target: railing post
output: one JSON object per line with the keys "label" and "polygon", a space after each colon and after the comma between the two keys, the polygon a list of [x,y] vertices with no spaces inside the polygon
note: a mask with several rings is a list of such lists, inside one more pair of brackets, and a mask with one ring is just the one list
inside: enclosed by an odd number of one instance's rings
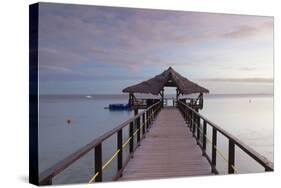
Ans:
{"label": "railing post", "polygon": [[148,129],[150,127],[151,119],[150,108],[148,111]]}
{"label": "railing post", "polygon": [[149,129],[149,114],[147,110],[146,113],[146,124],[145,122],[146,126],[146,130],[148,133]]}
{"label": "railing post", "polygon": [[181,109],[182,112],[184,116],[184,118],[187,124],[188,125],[187,121],[188,122],[187,114],[187,110],[183,110]]}
{"label": "railing post", "polygon": [[212,137],[212,172],[215,173],[216,171],[216,153],[217,137],[217,131],[213,126]]}
{"label": "railing post", "polygon": [[229,174],[233,174],[234,173],[234,169],[233,166],[234,168],[235,158],[235,147],[234,143],[230,138],[229,140],[229,145],[228,149],[229,147],[228,156],[228,172]]}
{"label": "railing post", "polygon": [[151,124],[154,120],[154,116],[152,115],[154,115],[153,111],[154,112],[153,108],[151,108]]}
{"label": "railing post", "polygon": [[192,113],[188,108],[189,118],[189,126],[191,132],[192,130]]}
{"label": "railing post", "polygon": [[[120,129],[117,134],[117,148],[119,151],[118,155],[118,159],[116,160],[118,160],[117,165],[118,172],[122,169],[123,165],[123,151],[122,146],[123,140],[122,142],[123,138],[122,129]],[[122,176],[122,174],[119,175]]]}
{"label": "railing post", "polygon": [[196,117],[195,113],[192,112],[192,133],[195,138],[195,127],[196,121],[195,123]]}
{"label": "railing post", "polygon": [[182,113],[184,114],[186,123],[187,125],[187,127],[189,127],[188,118],[188,111],[187,110],[183,110]]}
{"label": "railing post", "polygon": [[130,121],[129,131],[129,135],[131,139],[130,140],[129,150],[130,154],[133,154],[134,146],[134,138],[133,131],[134,121],[132,121],[131,123]]}
{"label": "railing post", "polygon": [[145,113],[143,113],[142,116],[142,136],[145,137],[145,131],[146,133],[145,127],[146,129],[145,118]]}
{"label": "railing post", "polygon": [[197,129],[197,143],[199,143],[200,139],[200,118],[198,115],[196,119]]}
{"label": "railing post", "polygon": [[[122,145],[123,141],[123,136],[122,129],[120,129],[117,133],[117,148],[119,151],[117,158],[117,170],[118,172],[122,169],[123,165],[123,149]],[[123,174],[120,174],[120,178],[122,175]]]}
{"label": "railing post", "polygon": [[149,128],[151,125],[152,120],[151,113],[151,109],[149,109]]}
{"label": "railing post", "polygon": [[204,119],[203,124],[203,137],[202,135],[203,139],[202,137],[203,147],[203,154],[205,154],[206,148],[206,142],[207,128],[207,123]]}
{"label": "railing post", "polygon": [[95,182],[102,182],[102,143],[101,143],[95,147],[95,173],[99,172],[97,173],[99,173],[95,179]]}
{"label": "railing post", "polygon": [[137,141],[139,147],[140,144],[140,131],[141,133],[140,126],[140,116],[136,119],[137,127],[137,131],[138,129],[137,134]]}

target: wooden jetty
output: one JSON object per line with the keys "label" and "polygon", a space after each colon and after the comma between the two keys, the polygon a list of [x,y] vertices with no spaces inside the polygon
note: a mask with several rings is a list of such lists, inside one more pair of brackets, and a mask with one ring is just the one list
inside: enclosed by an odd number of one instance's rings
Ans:
{"label": "wooden jetty", "polygon": [[[199,110],[203,108],[203,93],[208,93],[208,90],[192,82],[179,74],[170,67],[169,69],[151,79],[122,90],[129,93],[129,103],[131,107],[135,112],[133,117],[96,139],[86,145],[41,173],[38,182],[39,185],[48,185],[52,184],[52,179],[90,151],[94,151],[94,165],[93,174],[88,183],[103,182],[103,171],[117,158],[117,170],[115,175],[111,180],[131,180],[174,177],[206,175],[213,175],[221,173],[217,169],[217,155],[223,158],[227,165],[229,174],[238,173],[235,163],[235,148],[239,148],[243,152],[249,156],[264,168],[265,171],[273,171],[273,163],[238,139],[199,113]],[[116,151],[111,157],[103,162],[103,142],[112,137],[116,136]],[[164,87],[177,87],[176,97],[172,103],[172,107],[167,107],[167,100],[164,96]],[[228,151],[225,155],[218,146],[217,134],[219,133],[227,139],[228,143]],[[133,93],[149,93],[161,96],[157,99],[137,99]],[[182,95],[199,93],[198,98],[187,98]],[[206,152],[208,142],[211,147],[211,155]],[[128,130],[128,138],[124,138],[124,130]],[[124,151],[125,147],[130,151],[127,155]],[[143,109],[140,113],[137,109]],[[211,133],[207,134],[208,129]],[[211,135],[208,139],[207,135]]]}
{"label": "wooden jetty", "polygon": [[187,176],[210,175],[212,174],[210,166],[206,158],[202,157],[202,151],[198,146],[179,110],[175,107],[166,107],[168,108],[163,108],[155,120],[150,130],[146,135],[146,138],[142,141],[140,146],[136,151],[133,158],[132,158],[123,172],[123,176],[118,180],[131,180],[144,179],[163,178]]}

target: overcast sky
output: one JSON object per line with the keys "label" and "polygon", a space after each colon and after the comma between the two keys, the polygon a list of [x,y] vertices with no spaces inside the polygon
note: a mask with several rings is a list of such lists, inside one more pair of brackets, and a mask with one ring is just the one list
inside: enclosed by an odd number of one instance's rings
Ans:
{"label": "overcast sky", "polygon": [[108,7],[53,4],[42,3],[40,7],[39,36],[39,68],[40,94],[84,94],[121,93],[123,88],[154,76],[171,66],[178,72],[189,79],[198,83],[209,89],[211,93],[272,93],[273,65],[273,17],[249,16],[161,10],[139,9]]}

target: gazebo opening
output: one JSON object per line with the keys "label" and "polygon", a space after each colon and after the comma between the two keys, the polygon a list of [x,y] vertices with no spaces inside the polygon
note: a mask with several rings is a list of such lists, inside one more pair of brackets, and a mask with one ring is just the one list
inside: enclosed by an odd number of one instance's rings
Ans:
{"label": "gazebo opening", "polygon": [[164,107],[175,106],[175,102],[177,91],[176,87],[165,86],[164,89],[164,99],[163,103],[164,103],[163,105]]}

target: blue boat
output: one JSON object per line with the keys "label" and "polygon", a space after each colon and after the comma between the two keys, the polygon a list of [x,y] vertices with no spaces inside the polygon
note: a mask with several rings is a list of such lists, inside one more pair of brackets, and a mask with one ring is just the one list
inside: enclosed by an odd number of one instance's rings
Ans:
{"label": "blue boat", "polygon": [[130,108],[128,104],[110,104],[109,106],[109,110],[130,110]]}

